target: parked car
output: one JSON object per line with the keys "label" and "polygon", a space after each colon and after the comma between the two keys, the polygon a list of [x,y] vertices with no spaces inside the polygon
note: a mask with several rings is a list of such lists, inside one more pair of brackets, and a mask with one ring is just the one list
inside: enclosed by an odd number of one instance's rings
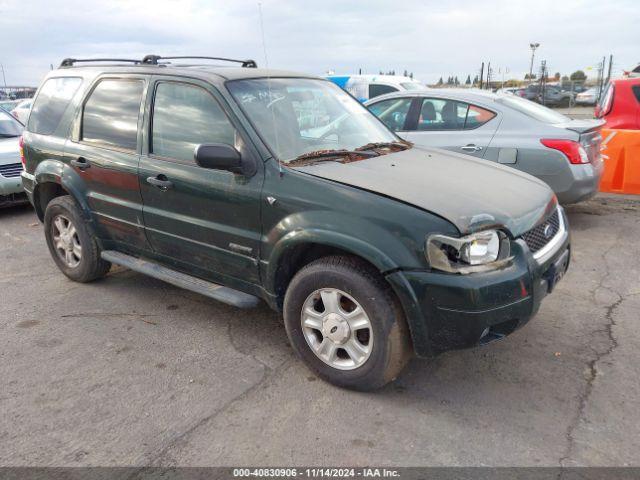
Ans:
{"label": "parked car", "polygon": [[[501,339],[528,322],[565,272],[569,261],[569,233],[565,214],[547,185],[531,176],[462,154],[411,146],[392,133],[362,105],[330,81],[300,74],[253,68],[255,61],[242,61],[247,68],[172,66],[170,58],[148,56],[138,65],[75,66],[72,59],[47,75],[36,97],[24,138],[24,186],[43,225],[47,244],[56,265],[68,278],[82,283],[104,276],[113,262],[239,307],[254,307],[261,298],[282,314],[293,349],[318,376],[343,387],[368,390],[394,380],[414,352],[421,357]],[[307,124],[334,126],[332,130],[313,136],[300,125],[303,118]]]}
{"label": "parked car", "polygon": [[599,95],[599,88],[595,87],[592,87],[582,92],[577,94],[575,101],[576,105],[596,105]]}
{"label": "parked car", "polygon": [[546,106],[553,107],[566,107],[571,105],[574,101],[576,93],[568,90],[564,90],[558,86],[545,86],[545,88],[539,91],[536,101]]}
{"label": "parked car", "polygon": [[0,101],[0,109],[10,113],[16,106],[21,101],[17,100],[9,100],[5,99]]}
{"label": "parked car", "polygon": [[541,89],[539,84],[535,83],[536,84],[529,84],[521,91],[520,95],[521,97],[531,101],[538,101],[540,94]]}
{"label": "parked car", "polygon": [[629,71],[624,71],[623,76],[625,78],[636,78],[640,77],[640,63],[628,70]]}
{"label": "parked car", "polygon": [[19,102],[13,109],[10,113],[23,124],[26,124],[32,104],[32,99],[26,99]]}
{"label": "parked car", "polygon": [[426,90],[427,88],[418,81],[410,77],[390,75],[331,75],[326,78],[345,90],[362,102],[384,94],[400,91],[411,91]]}
{"label": "parked car", "polygon": [[605,120],[607,128],[622,129],[640,129],[640,77],[634,78],[611,80],[603,92],[598,103],[595,108],[595,113],[596,117]]}
{"label": "parked car", "polygon": [[22,185],[20,175],[22,171],[22,165],[20,159],[20,138],[24,126],[8,113],[0,109],[0,207],[4,207],[28,201]]}
{"label": "parked car", "polygon": [[424,147],[437,147],[476,156],[485,160],[503,164],[533,175],[547,183],[555,192],[560,202],[566,204],[580,202],[596,194],[603,169],[600,153],[600,128],[604,122],[595,120],[573,120],[545,107],[513,95],[498,95],[479,90],[434,90],[427,92],[412,92],[389,94],[364,104],[389,127],[404,139]]}

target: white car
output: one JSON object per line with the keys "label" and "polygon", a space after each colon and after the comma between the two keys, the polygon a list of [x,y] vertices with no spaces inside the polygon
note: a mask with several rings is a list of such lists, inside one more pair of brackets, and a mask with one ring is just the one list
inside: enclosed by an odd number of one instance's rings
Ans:
{"label": "white car", "polygon": [[385,94],[401,91],[410,91],[425,90],[428,88],[418,81],[410,77],[393,75],[329,75],[326,78],[345,90],[361,102],[364,102],[372,98]]}
{"label": "white car", "polygon": [[27,122],[33,101],[34,100],[30,98],[21,101],[10,113],[23,124]]}
{"label": "white car", "polygon": [[599,89],[596,87],[592,87],[582,92],[577,94],[574,102],[578,105],[595,105],[599,97]]}

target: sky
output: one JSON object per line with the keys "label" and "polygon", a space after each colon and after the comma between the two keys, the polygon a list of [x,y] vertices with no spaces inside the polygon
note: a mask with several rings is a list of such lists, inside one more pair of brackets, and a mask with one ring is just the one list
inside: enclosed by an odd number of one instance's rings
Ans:
{"label": "sky", "polygon": [[407,0],[350,2],[346,0],[300,1],[270,0],[253,1],[235,0],[156,0],[152,1],[130,0],[0,0],[0,59],[7,85],[37,85],[46,72],[66,57],[87,58],[104,56],[138,58],[150,53],[162,55],[205,55],[255,59],[259,65],[320,75],[330,71],[340,74],[363,72],[376,74],[381,70],[410,71],[424,83],[435,83],[439,77],[458,76],[461,81],[478,73],[482,62],[491,62],[494,78],[521,78],[528,72],[531,55],[529,43],[538,42],[534,71],[544,58],[551,73],[569,74],[579,68],[595,78],[597,63],[612,53],[614,77],[640,62],[640,0],[513,0],[455,1]]}

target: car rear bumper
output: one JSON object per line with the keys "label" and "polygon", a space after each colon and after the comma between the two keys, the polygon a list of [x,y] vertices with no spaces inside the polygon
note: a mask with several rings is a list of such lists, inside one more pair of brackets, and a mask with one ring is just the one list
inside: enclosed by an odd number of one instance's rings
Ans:
{"label": "car rear bumper", "polygon": [[523,326],[536,314],[544,297],[555,287],[557,266],[567,267],[570,259],[570,239],[568,229],[552,250],[543,257],[536,260],[522,239],[512,241],[513,262],[506,268],[493,272],[461,275],[421,271],[398,271],[386,276],[401,301],[410,327],[415,353],[421,357],[429,357],[448,350],[474,347],[502,338]]}
{"label": "car rear bumper", "polygon": [[568,204],[577,203],[588,199],[592,197],[598,192],[599,186],[604,170],[604,165],[601,160],[595,163],[576,165],[571,165],[570,167],[573,179],[567,188],[562,191],[555,192],[561,204]]}

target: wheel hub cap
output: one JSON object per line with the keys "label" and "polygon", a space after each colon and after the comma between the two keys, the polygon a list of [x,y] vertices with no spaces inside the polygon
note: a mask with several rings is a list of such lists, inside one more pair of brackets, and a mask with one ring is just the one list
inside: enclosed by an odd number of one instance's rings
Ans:
{"label": "wheel hub cap", "polygon": [[331,313],[326,316],[323,320],[323,325],[322,332],[325,337],[327,337],[336,344],[344,344],[349,338],[351,334],[350,328],[346,320],[337,314]]}
{"label": "wheel hub cap", "polygon": [[301,314],[301,320],[302,332],[308,345],[313,353],[322,361],[332,367],[341,370],[351,370],[359,367],[367,361],[373,349],[373,332],[371,323],[367,314],[361,305],[350,295],[338,289],[332,288],[322,288],[311,293],[304,302]]}

